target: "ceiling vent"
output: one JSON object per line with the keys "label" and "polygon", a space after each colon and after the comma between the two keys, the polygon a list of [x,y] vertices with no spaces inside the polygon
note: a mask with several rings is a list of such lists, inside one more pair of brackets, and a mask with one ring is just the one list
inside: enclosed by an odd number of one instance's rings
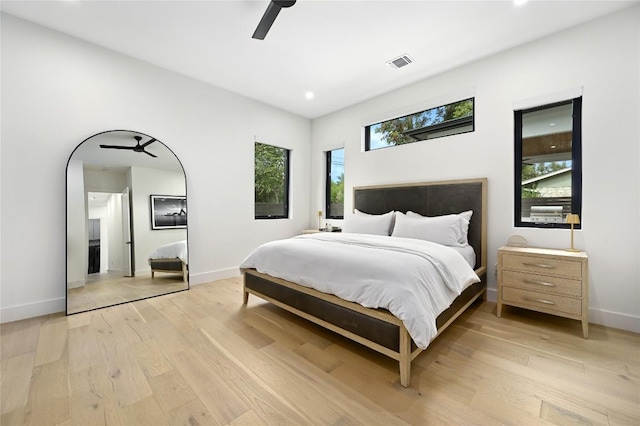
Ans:
{"label": "ceiling vent", "polygon": [[387,62],[387,65],[391,67],[392,68],[398,69],[410,64],[414,61],[413,60],[412,58],[405,54],[399,57],[394,59]]}

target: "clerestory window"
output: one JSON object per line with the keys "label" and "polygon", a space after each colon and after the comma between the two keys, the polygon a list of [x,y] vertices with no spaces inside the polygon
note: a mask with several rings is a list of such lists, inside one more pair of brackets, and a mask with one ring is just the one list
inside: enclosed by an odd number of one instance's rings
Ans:
{"label": "clerestory window", "polygon": [[431,139],[474,131],[474,98],[470,98],[393,119],[370,125],[365,127],[365,151],[407,144],[425,140]]}

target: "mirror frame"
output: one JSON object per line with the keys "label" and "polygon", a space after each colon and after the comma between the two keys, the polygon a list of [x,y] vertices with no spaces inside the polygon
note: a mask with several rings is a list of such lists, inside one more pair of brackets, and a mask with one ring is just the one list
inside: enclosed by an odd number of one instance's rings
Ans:
{"label": "mirror frame", "polygon": [[[113,129],[100,132],[92,135],[86,138],[75,147],[67,160],[65,171],[65,315],[73,315],[119,305],[179,292],[190,290],[190,274],[188,266],[186,273],[186,288],[182,289],[169,291],[165,293],[141,297],[126,301],[114,303],[73,312],[69,312],[69,300],[68,289],[69,265],[68,258],[69,242],[68,238],[69,228],[69,208],[68,204],[69,188],[69,165],[74,155],[80,146],[92,139],[110,133],[129,133],[133,136],[138,135],[144,138],[151,138],[164,146],[174,157],[180,166],[184,177],[184,191],[186,200],[189,200],[187,176],[184,166],[179,158],[171,148],[160,140],[145,133],[133,130],[123,129]],[[189,244],[189,227],[187,220],[187,225],[185,229],[185,234],[187,243],[187,266],[189,263],[189,252],[188,248]],[[86,196],[86,189],[82,195]],[[86,215],[85,221],[89,220]],[[86,276],[89,272],[85,272]]]}

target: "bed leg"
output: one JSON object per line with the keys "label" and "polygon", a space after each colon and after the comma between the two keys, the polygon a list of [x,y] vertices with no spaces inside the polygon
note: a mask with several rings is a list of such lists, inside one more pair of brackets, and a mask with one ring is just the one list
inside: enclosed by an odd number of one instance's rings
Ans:
{"label": "bed leg", "polygon": [[404,387],[408,387],[410,384],[411,353],[411,339],[408,332],[404,326],[405,325],[401,325],[399,331],[400,343],[399,360],[400,380],[400,384]]}
{"label": "bed leg", "polygon": [[183,261],[182,266],[183,280],[185,283],[188,282],[188,273],[187,266]]}
{"label": "bed leg", "polygon": [[247,305],[249,296],[249,294],[246,289],[245,277],[243,277],[243,304],[246,305]]}
{"label": "bed leg", "polygon": [[152,269],[151,274],[151,278],[153,279],[155,275],[155,273]]}

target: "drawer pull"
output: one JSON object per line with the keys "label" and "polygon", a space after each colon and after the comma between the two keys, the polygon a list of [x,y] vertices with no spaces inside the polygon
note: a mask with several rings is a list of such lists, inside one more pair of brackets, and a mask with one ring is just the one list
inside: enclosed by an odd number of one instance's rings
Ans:
{"label": "drawer pull", "polygon": [[541,263],[535,263],[523,262],[523,265],[528,266],[538,267],[548,269],[555,269],[556,266],[554,265],[545,264]]}
{"label": "drawer pull", "polygon": [[523,299],[529,301],[537,302],[549,305],[555,305],[555,303],[551,301],[543,299],[532,298],[524,296]]}
{"label": "drawer pull", "polygon": [[541,281],[526,279],[524,279],[524,282],[529,284],[533,284],[540,285],[548,287],[555,287],[556,285],[552,283]]}

